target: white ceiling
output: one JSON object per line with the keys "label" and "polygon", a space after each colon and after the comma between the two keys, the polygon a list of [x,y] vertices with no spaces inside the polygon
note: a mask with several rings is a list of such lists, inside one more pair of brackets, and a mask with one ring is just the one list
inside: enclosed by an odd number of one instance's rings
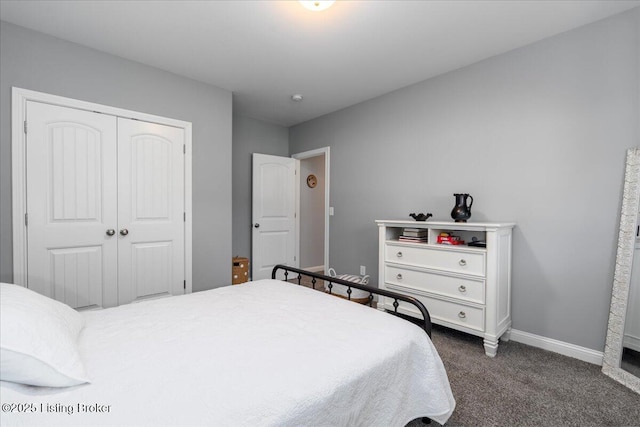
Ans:
{"label": "white ceiling", "polygon": [[[282,125],[290,126],[568,30],[638,6],[640,1],[558,0],[535,1],[513,0],[483,1],[425,1],[339,0],[328,10],[321,12],[308,11],[295,1],[2,1],[0,5],[0,19],[233,91],[234,112]],[[296,93],[304,94],[304,101],[296,104],[289,97]]]}

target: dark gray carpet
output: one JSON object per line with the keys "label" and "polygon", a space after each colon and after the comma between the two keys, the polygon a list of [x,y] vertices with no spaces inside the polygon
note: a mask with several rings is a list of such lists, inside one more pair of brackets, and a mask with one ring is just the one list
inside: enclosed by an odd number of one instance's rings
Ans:
{"label": "dark gray carpet", "polygon": [[[501,342],[495,359],[485,356],[481,338],[434,325],[432,339],[444,363],[456,402],[456,408],[446,426],[515,426],[519,427],[534,426],[554,427],[573,426],[640,426],[640,395],[630,390],[601,373],[601,367],[537,348],[514,342]],[[405,427],[426,427],[420,420],[414,420]],[[430,427],[437,427],[438,423],[432,422]],[[302,284],[311,287],[303,278]]]}
{"label": "dark gray carpet", "polygon": [[[602,374],[599,366],[515,342],[500,343],[496,358],[485,357],[481,338],[434,326],[433,341],[445,365],[457,406],[446,426],[640,426],[640,396]],[[425,426],[420,421],[415,420],[406,427]],[[432,426],[440,425],[433,421]]]}

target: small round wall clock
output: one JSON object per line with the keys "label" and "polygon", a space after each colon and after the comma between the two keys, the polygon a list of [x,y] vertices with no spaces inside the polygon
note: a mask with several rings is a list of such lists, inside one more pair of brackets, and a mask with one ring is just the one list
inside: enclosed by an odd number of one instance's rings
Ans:
{"label": "small round wall clock", "polygon": [[317,178],[314,174],[310,174],[307,178],[307,183],[308,187],[313,188],[315,188],[317,185]]}

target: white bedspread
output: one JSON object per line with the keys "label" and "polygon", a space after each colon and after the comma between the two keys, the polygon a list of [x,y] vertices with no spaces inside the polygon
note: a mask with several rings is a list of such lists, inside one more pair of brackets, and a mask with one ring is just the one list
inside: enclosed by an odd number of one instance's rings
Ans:
{"label": "white bedspread", "polygon": [[[0,386],[1,425],[63,425],[294,426],[403,426],[412,419],[427,416],[443,424],[452,413],[455,403],[442,362],[424,331],[411,323],[382,312],[299,286],[267,280],[85,313],[86,325],[79,338],[79,346],[90,384],[61,389],[32,387],[3,382]],[[5,404],[34,404],[37,410],[31,413],[5,412]]]}

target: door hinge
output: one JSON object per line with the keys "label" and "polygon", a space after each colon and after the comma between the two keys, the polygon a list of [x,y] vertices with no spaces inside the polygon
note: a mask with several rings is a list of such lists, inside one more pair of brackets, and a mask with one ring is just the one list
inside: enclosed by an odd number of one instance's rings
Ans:
{"label": "door hinge", "polygon": [[294,261],[296,261],[296,256],[294,256]]}
{"label": "door hinge", "polygon": [[184,280],[183,285],[183,289],[186,290],[186,280]]}
{"label": "door hinge", "polygon": [[28,213],[25,213],[25,226],[28,226]]}
{"label": "door hinge", "polygon": [[24,133],[27,134],[27,122],[26,119],[23,123]]}
{"label": "door hinge", "polygon": [[186,144],[183,144],[183,154],[186,154]]}
{"label": "door hinge", "polygon": [[183,212],[183,222],[186,222],[186,212]]}
{"label": "door hinge", "polygon": [[297,213],[294,213],[294,218],[297,218]]}

